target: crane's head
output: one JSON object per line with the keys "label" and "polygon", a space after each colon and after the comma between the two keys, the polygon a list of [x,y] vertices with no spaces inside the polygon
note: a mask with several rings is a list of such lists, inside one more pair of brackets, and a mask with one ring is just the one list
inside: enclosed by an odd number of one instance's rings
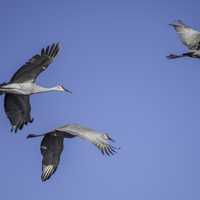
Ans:
{"label": "crane's head", "polygon": [[64,87],[63,85],[59,85],[58,84],[57,89],[62,92],[67,92],[72,94],[72,92]]}
{"label": "crane's head", "polygon": [[175,21],[169,24],[171,26],[175,28],[176,29],[185,28],[188,26],[186,25],[180,20],[175,20]]}

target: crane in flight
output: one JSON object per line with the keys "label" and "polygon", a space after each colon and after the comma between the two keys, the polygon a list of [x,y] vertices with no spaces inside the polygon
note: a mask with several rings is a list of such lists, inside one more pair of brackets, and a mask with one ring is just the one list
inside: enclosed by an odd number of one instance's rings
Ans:
{"label": "crane in flight", "polygon": [[30,59],[20,68],[16,72],[12,77],[10,81],[7,83],[0,84],[0,95],[5,94],[4,102],[4,106],[5,112],[12,126],[11,130],[17,132],[19,128],[21,130],[23,126],[33,122],[33,117],[32,119],[31,114],[30,95],[38,93],[50,92],[51,91],[67,92],[71,93],[71,91],[64,88],[64,86],[60,85],[54,87],[48,88],[40,86],[35,83],[38,76],[41,72],[45,71],[52,62],[58,53],[60,48],[58,42],[57,44],[53,43],[52,45],[42,49],[40,54],[36,54]]}
{"label": "crane in flight", "polygon": [[181,54],[171,54],[167,56],[167,58],[172,59],[184,57],[200,58],[200,32],[183,23],[181,20],[178,20],[173,23],[169,24],[170,25],[173,27],[178,34],[180,39],[184,45],[188,48],[188,51]]}
{"label": "crane in flight", "polygon": [[70,138],[79,137],[83,139],[87,140],[93,144],[101,151],[103,155],[113,155],[118,149],[120,149],[113,146],[108,142],[110,141],[114,142],[114,141],[107,133],[103,133],[95,131],[89,128],[84,127],[76,124],[69,124],[53,130],[44,134],[37,135],[33,134],[29,134],[26,139],[30,138],[39,137],[43,137],[40,147],[41,153],[43,157],[42,162],[42,172],[41,179],[43,182],[49,179],[55,172],[59,164],[61,154],[63,150],[63,146],[64,138]]}

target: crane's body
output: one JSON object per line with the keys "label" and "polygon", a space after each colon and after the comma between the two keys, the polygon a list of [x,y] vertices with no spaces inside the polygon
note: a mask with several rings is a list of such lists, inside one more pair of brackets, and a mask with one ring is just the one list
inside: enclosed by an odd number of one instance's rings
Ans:
{"label": "crane's body", "polygon": [[39,75],[48,68],[49,65],[51,64],[58,53],[60,48],[58,43],[57,43],[42,49],[40,54],[35,55],[25,63],[22,67],[18,69],[12,77],[10,81],[7,83],[0,84],[0,95],[5,94],[4,107],[8,118],[12,126],[11,130],[18,131],[18,129],[22,129],[24,125],[26,125],[33,122],[33,117],[32,119],[31,114],[30,95],[34,94],[54,91],[65,92],[71,92],[63,87],[62,85],[58,85],[54,87],[48,88],[43,87],[36,84],[36,80]]}
{"label": "crane's body", "polygon": [[184,57],[200,58],[200,32],[190,27],[185,24],[180,20],[178,20],[171,24],[170,25],[174,28],[183,44],[188,48],[188,52],[187,52],[180,54],[171,54],[167,56],[167,58],[172,59]]}
{"label": "crane's body", "polygon": [[43,157],[42,164],[42,173],[41,177],[42,181],[45,181],[49,179],[55,172],[59,164],[61,154],[63,150],[64,144],[63,146],[64,138],[70,138],[79,137],[88,141],[95,145],[102,153],[104,155],[112,155],[117,152],[115,151],[120,148],[117,148],[108,143],[110,142],[109,141],[115,142],[114,141],[107,133],[98,132],[88,128],[75,124],[70,124],[57,128],[52,131],[48,132],[44,134],[37,135],[33,134],[28,135],[27,138],[42,137],[43,137],[40,147],[41,153]]}

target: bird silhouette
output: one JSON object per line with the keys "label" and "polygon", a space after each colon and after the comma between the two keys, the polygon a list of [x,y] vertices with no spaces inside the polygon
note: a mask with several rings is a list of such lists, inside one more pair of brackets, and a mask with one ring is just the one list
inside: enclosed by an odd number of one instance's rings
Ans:
{"label": "bird silhouette", "polygon": [[42,162],[42,171],[41,180],[44,181],[48,180],[55,172],[59,164],[60,158],[62,152],[64,147],[63,142],[64,142],[64,138],[70,138],[79,137],[83,139],[87,140],[93,144],[100,150],[103,155],[112,155],[117,152],[117,148],[108,143],[110,142],[109,141],[115,142],[114,141],[107,133],[103,133],[95,131],[89,128],[84,127],[76,124],[69,124],[53,130],[44,134],[37,135],[33,134],[29,134],[26,138],[43,137],[40,147],[41,153],[43,157]]}
{"label": "bird silhouette", "polygon": [[200,32],[183,23],[181,20],[178,20],[173,23],[169,24],[170,25],[173,27],[178,34],[180,39],[184,45],[188,48],[188,52],[187,52],[180,54],[171,54],[167,56],[167,58],[172,59],[184,57],[200,58]]}
{"label": "bird silhouette", "polygon": [[71,93],[71,91],[67,90],[64,86],[60,85],[51,88],[47,88],[40,86],[35,83],[37,78],[40,73],[47,69],[50,64],[51,64],[58,53],[60,48],[58,42],[57,44],[53,43],[52,45],[42,49],[40,54],[35,55],[30,59],[20,68],[16,72],[8,83],[4,83],[0,84],[0,94],[5,94],[4,105],[5,111],[8,118],[12,126],[11,130],[17,132],[19,128],[21,130],[23,126],[33,122],[33,117],[32,119],[31,115],[30,95],[38,93],[48,92],[52,91],[67,92]]}

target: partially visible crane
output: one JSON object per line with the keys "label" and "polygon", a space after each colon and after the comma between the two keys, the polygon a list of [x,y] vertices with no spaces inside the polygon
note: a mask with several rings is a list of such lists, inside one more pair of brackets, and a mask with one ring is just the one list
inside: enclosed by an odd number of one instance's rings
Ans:
{"label": "partially visible crane", "polygon": [[23,126],[33,122],[33,118],[31,116],[31,109],[30,100],[29,96],[33,94],[54,91],[65,92],[65,91],[70,93],[72,92],[64,88],[64,86],[60,85],[53,87],[49,88],[41,87],[35,83],[37,78],[40,73],[47,69],[47,67],[51,64],[58,53],[60,48],[59,47],[59,43],[56,44],[54,42],[52,45],[42,49],[40,54],[35,55],[30,59],[16,72],[8,83],[4,83],[0,85],[0,94],[5,94],[4,107],[8,118],[12,126],[11,130],[17,132],[18,130],[23,128]]}
{"label": "partially visible crane", "polygon": [[200,58],[200,32],[183,23],[181,20],[178,20],[173,23],[169,24],[170,25],[175,28],[175,29],[179,36],[182,42],[189,50],[189,51],[178,55],[176,54],[171,54],[167,56],[167,58],[172,59],[184,57]]}
{"label": "partially visible crane", "polygon": [[69,124],[53,130],[44,134],[37,135],[33,134],[28,135],[27,138],[39,137],[43,137],[40,147],[41,153],[43,157],[42,162],[42,171],[41,180],[44,181],[48,180],[55,172],[59,164],[61,154],[63,150],[63,146],[64,138],[70,138],[79,137],[83,139],[87,140],[94,144],[104,155],[112,155],[117,152],[115,151],[120,148],[117,148],[108,143],[110,142],[109,141],[115,142],[114,141],[107,133],[103,133],[95,131],[91,129],[75,124]]}

